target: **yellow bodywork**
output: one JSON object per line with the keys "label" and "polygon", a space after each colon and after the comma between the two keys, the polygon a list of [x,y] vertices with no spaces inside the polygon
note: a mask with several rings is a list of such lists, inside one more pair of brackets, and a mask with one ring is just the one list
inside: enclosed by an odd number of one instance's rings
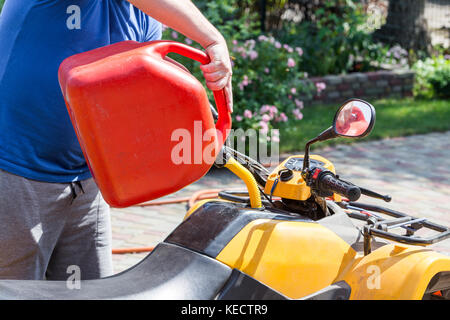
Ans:
{"label": "yellow bodywork", "polygon": [[[333,231],[317,223],[298,221],[288,221],[265,219],[256,219],[244,226],[218,255],[216,259],[249,275],[290,298],[297,299],[313,293],[343,279],[351,288],[351,299],[421,299],[432,277],[440,272],[450,271],[450,258],[423,247],[395,244],[389,244],[376,249],[366,256],[356,251]],[[272,195],[305,201],[310,195],[310,188],[305,185],[300,172],[294,172],[294,178],[287,182],[279,183]],[[258,186],[248,170],[232,159],[225,165],[245,182],[248,189],[252,207],[257,208],[262,207]],[[289,158],[270,174],[264,191],[269,195],[279,170]],[[334,167],[331,162],[319,156],[310,157],[325,163],[324,167],[334,173]],[[196,203],[188,212],[185,218],[193,213],[210,200],[205,200]],[[334,201],[341,201],[340,196],[334,195]]]}
{"label": "yellow bodywork", "polygon": [[[285,160],[276,168],[272,171],[267,180],[264,191],[267,194],[284,198],[304,201],[311,197],[311,188],[307,186],[302,176],[301,171],[293,171],[293,177],[288,181],[283,181],[277,180],[278,176],[278,172],[286,168],[285,166],[287,162],[293,158],[303,159],[303,156],[291,156]],[[330,161],[323,157],[318,155],[311,155],[310,159],[322,162],[325,169],[335,173],[335,169],[333,164]],[[333,194],[333,200],[337,201],[341,201],[341,196],[337,194]],[[273,189],[276,179],[277,183]]]}
{"label": "yellow bodywork", "polygon": [[319,290],[337,281],[345,280],[351,287],[351,299],[421,299],[432,277],[439,272],[450,271],[450,258],[422,247],[394,244],[385,245],[366,256],[355,251],[351,246],[329,229],[316,223],[292,221],[279,221],[267,219],[259,219],[251,222],[238,233],[219,254],[216,259],[253,277],[290,298],[300,298]]}

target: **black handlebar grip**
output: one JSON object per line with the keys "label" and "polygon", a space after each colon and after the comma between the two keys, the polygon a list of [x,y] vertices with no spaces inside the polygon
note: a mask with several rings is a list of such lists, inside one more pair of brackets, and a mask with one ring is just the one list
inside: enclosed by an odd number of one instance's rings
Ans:
{"label": "black handlebar grip", "polygon": [[327,172],[328,173],[322,174],[319,178],[319,188],[324,191],[329,191],[338,194],[347,198],[351,201],[355,201],[359,199],[361,195],[361,191],[359,187],[340,180],[331,173]]}

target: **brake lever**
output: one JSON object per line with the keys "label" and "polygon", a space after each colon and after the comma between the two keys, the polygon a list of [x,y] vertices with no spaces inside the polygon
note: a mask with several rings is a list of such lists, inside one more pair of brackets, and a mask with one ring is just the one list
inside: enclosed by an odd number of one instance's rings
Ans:
{"label": "brake lever", "polygon": [[[367,189],[362,187],[359,187],[361,194],[378,199],[384,200],[386,202],[390,202],[392,199],[393,198],[389,195],[382,195],[373,191]],[[353,184],[349,182],[341,179],[341,180],[350,184]],[[338,176],[337,176],[338,178],[340,177]]]}
{"label": "brake lever", "polygon": [[367,189],[360,187],[361,193],[367,196],[383,200],[386,202],[390,202],[392,199],[392,197],[388,195],[382,195],[380,194]]}

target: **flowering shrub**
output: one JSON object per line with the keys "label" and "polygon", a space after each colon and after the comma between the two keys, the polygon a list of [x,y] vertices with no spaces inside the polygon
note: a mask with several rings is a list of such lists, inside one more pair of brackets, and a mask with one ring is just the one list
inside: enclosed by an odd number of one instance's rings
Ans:
{"label": "flowering shrub", "polygon": [[[303,100],[305,96],[311,97],[325,88],[319,84],[315,85],[306,81],[308,75],[304,72],[298,72],[298,66],[301,62],[303,54],[303,49],[299,47],[294,47],[281,43],[271,36],[260,35],[256,38],[243,41],[239,40],[233,40],[228,43],[233,67],[233,85],[234,107],[233,119],[234,127],[246,129],[250,128],[257,129],[262,133],[268,133],[269,129],[281,127],[289,121],[298,121],[303,119],[302,109],[304,108]],[[163,38],[183,42],[198,47],[198,45],[173,30],[165,30]],[[175,58],[188,67],[198,79],[204,81],[198,66],[194,66],[191,60]],[[271,139],[276,140],[277,136]]]}
{"label": "flowering shrub", "polygon": [[408,52],[399,45],[394,45],[393,47],[389,48],[385,54],[383,61],[383,62],[401,66],[402,67],[408,67],[408,56],[409,58]]}
{"label": "flowering shrub", "polygon": [[233,40],[230,46],[233,65],[233,84],[235,104],[235,120],[240,127],[260,128],[263,132],[271,128],[277,128],[290,120],[297,121],[302,119],[303,100],[304,96],[312,96],[317,89],[312,85],[304,81],[307,77],[306,73],[298,71],[298,64],[302,61],[303,50],[299,47],[292,47],[287,44],[283,44],[272,37],[261,35],[255,39],[243,41]]}
{"label": "flowering shrub", "polygon": [[[262,34],[258,25],[258,12],[255,8],[255,2],[248,0],[220,0],[216,1],[194,0],[195,3],[206,17],[216,26],[228,41],[228,46],[232,57],[233,73],[234,112],[233,117],[234,127],[260,129],[264,132],[272,128],[281,128],[287,123],[300,121],[303,117],[303,101],[310,100],[316,95],[320,95],[326,88],[325,83],[313,83],[308,80],[308,73],[313,76],[351,72],[355,71],[362,72],[378,69],[381,64],[386,63],[398,65],[407,65],[408,53],[398,46],[390,48],[374,42],[369,32],[362,27],[366,21],[366,17],[357,2],[350,0],[331,1],[327,0],[316,1],[316,6],[300,23],[293,21],[285,21],[282,29],[277,29],[276,38],[268,34]],[[170,29],[164,32],[163,38],[183,42],[201,49],[199,45]],[[188,67],[200,81],[204,81],[200,69],[190,60],[173,57]]]}

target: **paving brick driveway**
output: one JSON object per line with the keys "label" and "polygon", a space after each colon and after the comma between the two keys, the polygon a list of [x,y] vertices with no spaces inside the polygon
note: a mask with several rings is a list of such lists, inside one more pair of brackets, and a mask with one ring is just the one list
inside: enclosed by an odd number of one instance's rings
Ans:
{"label": "paving brick driveway", "polygon": [[[408,213],[416,217],[426,217],[435,222],[450,226],[450,131],[443,133],[436,133],[399,138],[337,146],[314,150],[312,153],[317,153],[331,160],[335,165],[340,176],[356,184],[384,194],[390,194],[393,199],[387,206],[393,209]],[[124,209],[112,209],[113,247],[118,248],[153,246],[164,239],[182,220],[187,206],[183,203],[151,207],[132,207]],[[243,188],[244,184],[225,169],[212,171],[199,181],[176,193],[164,198],[170,198],[191,196],[194,191],[211,188]],[[115,272],[119,272],[139,262],[147,254],[125,254],[113,256]],[[450,239],[434,245],[436,249],[450,254]],[[364,202],[384,205],[383,201],[363,197]]]}

